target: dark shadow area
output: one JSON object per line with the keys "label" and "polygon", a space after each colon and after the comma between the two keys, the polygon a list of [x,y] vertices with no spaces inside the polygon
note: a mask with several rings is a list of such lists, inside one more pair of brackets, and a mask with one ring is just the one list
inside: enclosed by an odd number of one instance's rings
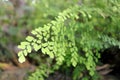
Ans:
{"label": "dark shadow area", "polygon": [[109,64],[110,65],[110,69],[113,70],[106,75],[112,75],[116,77],[120,80],[120,51],[119,47],[115,46],[116,47],[113,47],[106,49],[102,52],[101,51],[101,56],[100,61],[104,64]]}

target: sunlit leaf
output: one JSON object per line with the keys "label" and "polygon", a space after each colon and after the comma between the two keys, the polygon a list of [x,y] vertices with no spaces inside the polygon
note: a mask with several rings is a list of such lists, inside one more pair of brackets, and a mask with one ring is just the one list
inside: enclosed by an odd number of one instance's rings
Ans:
{"label": "sunlit leaf", "polygon": [[26,57],[22,56],[20,57],[19,57],[18,61],[21,63],[25,62],[25,58]]}
{"label": "sunlit leaf", "polygon": [[31,43],[27,42],[21,42],[21,45],[29,45]]}
{"label": "sunlit leaf", "polygon": [[24,45],[18,45],[18,48],[21,49],[25,49],[27,47]]}
{"label": "sunlit leaf", "polygon": [[41,47],[41,45],[35,44],[33,46],[35,51],[38,51]]}
{"label": "sunlit leaf", "polygon": [[27,56],[28,53],[27,50],[24,50],[23,52],[25,57],[26,56]]}
{"label": "sunlit leaf", "polygon": [[30,53],[32,50],[31,46],[29,44],[27,47],[27,51]]}
{"label": "sunlit leaf", "polygon": [[23,56],[23,51],[21,51],[18,53],[18,57]]}
{"label": "sunlit leaf", "polygon": [[39,34],[35,31],[30,32],[35,35],[37,34]]}
{"label": "sunlit leaf", "polygon": [[26,38],[27,41],[31,41],[35,39],[31,36],[29,36]]}

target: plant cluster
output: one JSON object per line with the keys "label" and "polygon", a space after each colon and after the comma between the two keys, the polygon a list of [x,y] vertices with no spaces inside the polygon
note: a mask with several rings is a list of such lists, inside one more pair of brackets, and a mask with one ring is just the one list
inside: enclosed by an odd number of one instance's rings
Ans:
{"label": "plant cluster", "polygon": [[19,59],[21,63],[25,61],[25,57],[29,54],[27,53],[32,53],[32,51],[36,51],[41,50],[44,55],[49,55],[50,59],[48,57],[49,61],[47,62],[51,64],[47,65],[44,65],[47,67],[43,67],[43,64],[39,65],[43,68],[38,69],[33,75],[29,77],[29,80],[33,80],[35,79],[42,80],[50,74],[57,70],[61,68],[60,66],[64,65],[67,67],[73,66],[74,67],[73,76],[73,80],[79,80],[77,79],[88,80],[97,80],[96,77],[96,72],[95,68],[99,58],[100,58],[100,53],[98,52],[112,46],[116,46],[120,47],[120,43],[119,39],[120,33],[119,34],[120,28],[119,22],[120,20],[120,13],[119,9],[120,9],[119,1],[115,0],[116,1],[108,0],[102,0],[97,2],[95,2],[94,5],[87,5],[87,3],[85,3],[81,5],[72,7],[65,10],[56,17],[55,20],[47,24],[42,27],[39,27],[34,30],[32,30],[31,35],[26,37],[26,41],[21,42],[19,46],[18,47],[22,50],[18,53]]}

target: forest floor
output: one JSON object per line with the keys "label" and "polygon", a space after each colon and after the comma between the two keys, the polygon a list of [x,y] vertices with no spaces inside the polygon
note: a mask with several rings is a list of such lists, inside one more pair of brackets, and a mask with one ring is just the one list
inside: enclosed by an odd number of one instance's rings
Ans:
{"label": "forest floor", "polygon": [[[12,65],[9,65],[4,63],[0,63],[0,65],[3,64],[1,65],[5,65],[4,66],[3,70],[0,71],[0,80],[27,80],[28,76],[31,72],[34,72],[36,67],[33,65],[29,65],[28,67],[28,65],[21,68],[20,67],[16,67]],[[72,80],[70,76],[67,76],[62,73],[61,73],[58,71],[55,72],[55,73],[49,76],[46,80]],[[101,75],[101,79],[99,80],[120,80],[120,79],[117,78],[120,76],[110,75],[112,74],[109,74],[105,75]],[[103,72],[104,74],[104,71]]]}

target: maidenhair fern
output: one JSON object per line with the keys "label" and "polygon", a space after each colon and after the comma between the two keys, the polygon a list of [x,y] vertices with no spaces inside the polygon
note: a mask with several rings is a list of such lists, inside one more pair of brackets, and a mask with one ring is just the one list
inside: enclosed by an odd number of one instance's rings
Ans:
{"label": "maidenhair fern", "polygon": [[[83,5],[79,6],[75,6],[66,10],[59,14],[55,21],[52,21],[42,27],[37,28],[31,32],[33,36],[28,36],[26,37],[26,41],[22,42],[18,47],[22,50],[18,53],[19,59],[21,63],[25,61],[25,56],[26,56],[34,50],[35,51],[41,50],[43,54],[47,54],[50,58],[55,60],[57,62],[50,68],[51,72],[48,73],[55,72],[53,71],[59,69],[61,65],[65,65],[68,67],[72,65],[72,66],[76,68],[74,69],[73,74],[74,75],[73,80],[75,80],[79,78],[83,78],[83,80],[90,80],[90,76],[94,78],[92,80],[94,80],[95,75],[95,68],[99,58],[100,58],[99,50],[107,48],[111,46],[119,46],[120,48],[120,43],[119,39],[117,39],[119,34],[114,33],[119,30],[120,32],[120,27],[118,22],[120,21],[119,14],[120,5],[117,3],[113,4],[112,2],[106,2],[106,6],[105,4],[103,9],[103,7],[98,7],[94,8],[94,6],[89,6]],[[49,75],[46,70],[42,69],[38,69],[33,76],[29,77],[32,78],[29,80],[35,79],[36,76],[38,78],[37,74],[38,76],[39,74],[39,79],[37,80],[44,80],[44,77],[48,77],[41,74],[45,74]],[[88,70],[88,74],[84,74],[84,71]],[[89,77],[85,77],[86,75],[90,75]],[[79,77],[81,73],[82,75],[83,76]],[[116,10],[112,9],[116,7]]]}

